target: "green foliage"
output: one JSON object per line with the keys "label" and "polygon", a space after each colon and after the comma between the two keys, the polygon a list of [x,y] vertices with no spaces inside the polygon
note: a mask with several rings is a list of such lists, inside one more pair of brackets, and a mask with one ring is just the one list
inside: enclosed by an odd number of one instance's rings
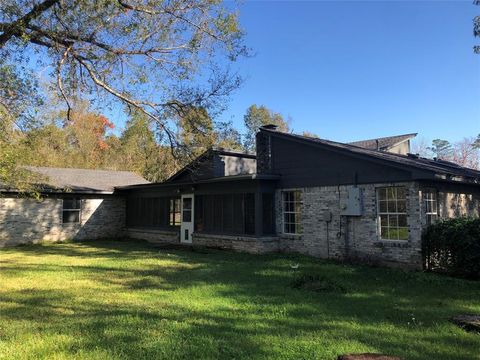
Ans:
{"label": "green foliage", "polygon": [[255,151],[255,144],[256,134],[261,126],[272,124],[277,125],[279,131],[285,132],[289,132],[289,126],[288,121],[286,121],[280,113],[274,112],[263,105],[258,106],[254,104],[249,107],[244,117],[244,123],[246,130],[244,142],[244,148],[248,151]]}
{"label": "green foliage", "polygon": [[428,270],[443,272],[454,275],[480,279],[480,219],[464,218],[447,219],[440,221],[428,227],[424,232],[422,236],[424,262]]}
{"label": "green foliage", "polygon": [[222,1],[200,0],[151,1],[123,0],[114,1],[106,0],[4,0],[0,6],[0,56],[13,64],[12,71],[26,75],[24,68],[32,67],[31,55],[36,60],[35,67],[42,66],[53,70],[48,79],[66,102],[71,102],[80,94],[90,94],[96,102],[119,102],[144,114],[157,123],[155,130],[175,144],[176,115],[193,107],[208,109],[211,114],[221,110],[230,93],[240,85],[240,79],[230,71],[232,63],[240,56],[248,56],[248,52],[243,43],[243,33],[238,23],[236,4],[225,5]]}
{"label": "green foliage", "polygon": [[[0,276],[0,358],[5,359],[154,359],[336,359],[339,354],[372,352],[389,354],[410,360],[477,360],[480,346],[480,335],[466,332],[448,321],[452,316],[467,312],[480,313],[479,293],[480,283],[431,274],[337,264],[303,256],[275,254],[261,256],[208,250],[201,252],[161,248],[137,241],[112,241],[36,245],[0,250],[1,265]],[[305,291],[290,287],[301,272],[339,284],[348,291]],[[291,268],[292,263],[299,265],[297,271]]]}

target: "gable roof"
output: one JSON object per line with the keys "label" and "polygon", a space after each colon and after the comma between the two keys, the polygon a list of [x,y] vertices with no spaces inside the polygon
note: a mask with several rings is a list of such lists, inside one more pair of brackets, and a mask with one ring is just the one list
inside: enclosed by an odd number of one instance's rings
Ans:
{"label": "gable roof", "polygon": [[364,148],[374,150],[381,150],[385,151],[390,149],[394,146],[409,140],[415,137],[418,133],[412,133],[408,134],[400,135],[385,137],[377,138],[350,142],[347,144],[353,145]]}
{"label": "gable roof", "polygon": [[241,158],[256,159],[256,155],[254,154],[236,151],[223,149],[224,148],[210,148],[193,160],[188,164],[174,174],[168,178],[165,182],[169,182],[174,181],[187,173],[192,171],[196,169],[211,158],[215,154],[221,155],[232,156]]}
{"label": "gable roof", "polygon": [[432,172],[441,179],[461,181],[469,183],[480,184],[480,171],[464,167],[447,161],[432,159],[422,158],[412,154],[404,155],[377,150],[373,150],[351,144],[341,143],[323,139],[306,137],[302,135],[283,133],[262,128],[261,130],[276,136],[290,139],[319,146],[344,153],[354,156],[379,162],[393,166]]}
{"label": "gable roof", "polygon": [[56,191],[69,191],[75,193],[103,193],[108,194],[114,192],[114,188],[118,186],[124,186],[136,184],[145,184],[149,182],[142,177],[132,172],[126,171],[97,170],[89,169],[63,168],[41,167],[26,166],[25,168],[46,178],[46,184],[40,184],[44,190],[49,192]]}

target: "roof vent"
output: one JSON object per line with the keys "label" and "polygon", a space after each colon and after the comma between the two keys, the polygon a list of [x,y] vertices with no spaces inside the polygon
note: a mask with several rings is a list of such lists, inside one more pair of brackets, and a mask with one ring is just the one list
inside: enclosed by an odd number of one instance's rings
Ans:
{"label": "roof vent", "polygon": [[266,124],[268,125],[264,125],[259,128],[262,129],[276,131],[278,129],[278,125],[274,124]]}
{"label": "roof vent", "polygon": [[409,153],[407,153],[407,156],[410,158],[417,159],[419,158],[419,154]]}

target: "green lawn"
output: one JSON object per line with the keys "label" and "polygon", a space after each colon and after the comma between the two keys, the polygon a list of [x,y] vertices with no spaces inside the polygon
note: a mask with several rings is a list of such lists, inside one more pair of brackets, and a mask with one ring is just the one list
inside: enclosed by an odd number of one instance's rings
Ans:
{"label": "green lawn", "polygon": [[[217,251],[198,251],[162,249],[141,242],[100,242],[38,245],[0,250],[0,358],[13,359],[47,358],[52,359],[234,359],[335,359],[338,354],[354,352],[380,352],[400,356],[406,359],[480,359],[480,334],[467,333],[448,322],[449,317],[458,313],[480,313],[480,283],[428,274],[404,272],[397,270],[340,265],[311,258],[293,255],[256,256]],[[303,286],[299,278],[305,274],[315,279],[317,283]],[[299,263],[298,270],[290,266]]]}

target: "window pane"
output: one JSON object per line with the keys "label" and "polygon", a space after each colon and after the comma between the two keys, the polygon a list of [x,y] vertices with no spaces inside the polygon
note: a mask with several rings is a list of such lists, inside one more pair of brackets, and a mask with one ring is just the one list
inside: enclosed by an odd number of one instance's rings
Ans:
{"label": "window pane", "polygon": [[382,213],[386,213],[388,210],[387,206],[387,202],[385,201],[380,201],[379,204],[379,211]]}
{"label": "window pane", "polygon": [[406,188],[404,187],[397,187],[397,199],[400,200],[405,200],[406,198]]}
{"label": "window pane", "polygon": [[388,211],[389,213],[393,213],[397,212],[396,203],[395,201],[389,201],[388,204]]}
{"label": "window pane", "polygon": [[401,200],[397,202],[397,212],[400,213],[406,213],[406,202],[405,200]]}
{"label": "window pane", "polygon": [[398,225],[398,219],[397,215],[389,215],[388,217],[389,227],[397,227]]}
{"label": "window pane", "polygon": [[388,239],[388,227],[381,227],[381,238],[384,239]]}
{"label": "window pane", "polygon": [[74,198],[65,198],[63,201],[63,209],[80,209],[80,199]]}
{"label": "window pane", "polygon": [[191,210],[187,210],[189,209],[183,211],[183,217],[182,221],[185,222],[191,222]]}
{"label": "window pane", "polygon": [[385,188],[381,188],[378,190],[378,194],[379,200],[386,200],[387,198],[387,189]]}
{"label": "window pane", "polygon": [[63,211],[63,223],[79,223],[80,219],[80,211],[76,210],[72,211]]}
{"label": "window pane", "polygon": [[407,227],[407,215],[398,215],[398,226],[401,227]]}
{"label": "window pane", "polygon": [[398,228],[398,239],[401,240],[408,240],[408,229],[406,228]]}
{"label": "window pane", "polygon": [[396,198],[396,188],[392,187],[391,188],[387,188],[387,199],[390,200],[395,200]]}

